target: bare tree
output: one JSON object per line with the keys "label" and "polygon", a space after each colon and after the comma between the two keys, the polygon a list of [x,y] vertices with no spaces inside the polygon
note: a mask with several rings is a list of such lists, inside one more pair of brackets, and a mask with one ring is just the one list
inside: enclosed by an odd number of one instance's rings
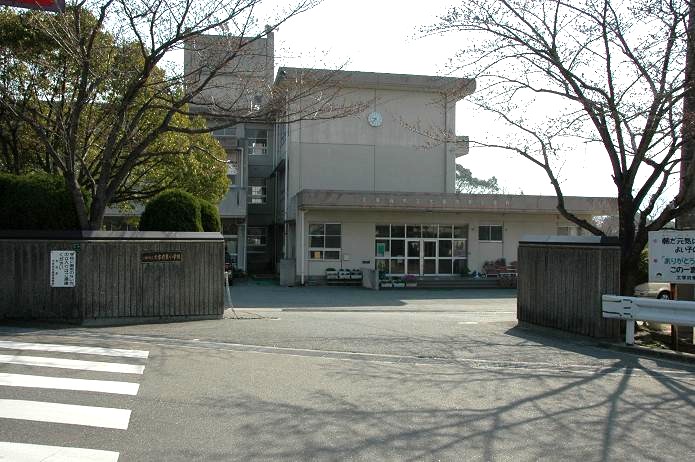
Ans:
{"label": "bare tree", "polygon": [[[562,166],[572,152],[567,149],[578,142],[599,143],[610,164],[612,178],[616,188],[621,249],[621,289],[624,294],[632,294],[640,253],[647,241],[649,231],[656,230],[695,207],[692,182],[684,182],[684,187],[678,192],[680,147],[693,136],[693,131],[683,124],[683,100],[686,89],[684,78],[689,2],[681,0],[639,0],[628,2],[605,0],[570,1],[566,0],[468,0],[449,11],[428,33],[462,33],[467,45],[458,56],[456,65],[478,79],[479,87],[474,100],[480,109],[493,112],[514,134],[508,139],[471,140],[472,145],[500,147],[516,153],[544,170],[558,197],[557,209],[564,217],[596,235],[605,234],[596,225],[578,217],[566,209],[562,188]],[[692,165],[684,176],[692,179]]]}
{"label": "bare tree", "polygon": [[[259,0],[78,0],[68,4],[65,13],[33,13],[27,16],[25,26],[52,46],[32,62],[21,56],[2,56],[3,76],[8,68],[18,69],[18,79],[3,79],[0,83],[0,107],[29,125],[57,172],[63,175],[71,192],[82,229],[100,229],[107,205],[137,194],[145,165],[162,161],[166,156],[181,151],[177,143],[163,143],[163,137],[172,134],[194,135],[244,122],[273,120],[278,110],[289,107],[287,99],[305,95],[287,86],[280,91],[268,85],[262,98],[243,105],[244,87],[253,87],[254,76],[238,73],[234,76],[242,90],[236,93],[229,88],[221,90],[237,96],[221,101],[203,103],[217,76],[235,72],[235,63],[245,60],[255,44],[292,17],[314,6],[318,0],[297,0],[283,9],[276,5],[268,26],[258,26],[257,12],[266,2]],[[184,71],[166,68],[167,57],[212,32],[228,36],[227,46],[221,55]],[[314,107],[295,114],[293,118],[332,116],[349,110],[330,105],[328,91],[314,91]],[[35,105],[19,105],[29,94]],[[192,117],[203,115],[209,124],[198,122]],[[313,89],[322,87],[319,81]]]}

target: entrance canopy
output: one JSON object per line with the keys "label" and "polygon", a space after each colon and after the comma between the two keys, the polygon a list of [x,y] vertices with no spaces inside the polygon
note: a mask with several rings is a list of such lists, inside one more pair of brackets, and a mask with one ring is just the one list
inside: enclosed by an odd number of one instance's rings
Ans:
{"label": "entrance canopy", "polygon": [[[370,210],[463,212],[556,213],[557,201],[556,196],[511,195],[431,193],[397,192],[312,190],[302,190],[297,195],[297,207],[304,210],[328,208],[335,209]],[[581,215],[591,215],[595,216],[612,215],[617,214],[617,202],[615,198],[565,196],[565,205],[570,212]]]}

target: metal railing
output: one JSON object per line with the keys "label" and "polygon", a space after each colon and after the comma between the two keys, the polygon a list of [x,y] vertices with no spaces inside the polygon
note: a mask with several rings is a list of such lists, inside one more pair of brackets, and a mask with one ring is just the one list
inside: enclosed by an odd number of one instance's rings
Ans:
{"label": "metal railing", "polygon": [[602,295],[602,316],[606,318],[627,320],[626,327],[625,342],[629,345],[634,344],[634,321],[648,321],[679,325],[695,326],[695,302],[689,301],[679,301],[608,295]]}
{"label": "metal railing", "polygon": [[236,319],[240,319],[239,318],[233,306],[230,288],[229,279],[232,271],[224,271],[224,309],[231,309],[233,314]]}

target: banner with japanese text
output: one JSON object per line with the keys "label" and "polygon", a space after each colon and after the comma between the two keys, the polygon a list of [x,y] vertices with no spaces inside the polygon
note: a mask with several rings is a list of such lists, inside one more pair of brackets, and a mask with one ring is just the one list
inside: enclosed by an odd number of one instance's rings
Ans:
{"label": "banner with japanese text", "polygon": [[683,284],[695,284],[695,231],[673,230],[662,230],[660,231],[649,232],[648,250],[649,254],[649,282],[663,282]]}

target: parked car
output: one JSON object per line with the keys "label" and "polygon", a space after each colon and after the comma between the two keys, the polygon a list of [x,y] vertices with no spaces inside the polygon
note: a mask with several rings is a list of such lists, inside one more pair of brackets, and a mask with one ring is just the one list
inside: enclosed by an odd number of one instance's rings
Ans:
{"label": "parked car", "polygon": [[648,282],[641,284],[637,285],[634,292],[635,296],[640,297],[656,298],[660,299],[669,300],[671,299],[671,289],[669,283]]}

